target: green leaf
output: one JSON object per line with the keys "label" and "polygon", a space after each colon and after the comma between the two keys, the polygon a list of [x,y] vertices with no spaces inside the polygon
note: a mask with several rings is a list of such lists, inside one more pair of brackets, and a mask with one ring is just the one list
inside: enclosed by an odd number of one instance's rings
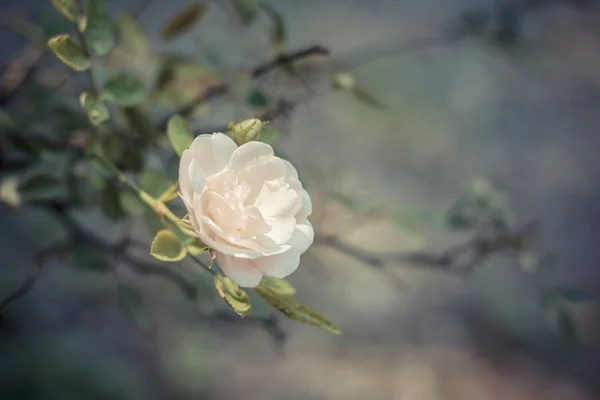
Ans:
{"label": "green leaf", "polygon": [[270,145],[274,145],[278,142],[280,138],[280,134],[279,132],[272,129],[266,129],[262,130],[259,137],[261,141],[265,143]]}
{"label": "green leaf", "polygon": [[35,200],[49,199],[57,197],[58,193],[57,193],[61,188],[61,181],[57,178],[53,176],[39,174],[41,175],[35,175],[19,184],[18,191],[23,202],[27,202]]}
{"label": "green leaf", "polygon": [[332,322],[314,310],[306,306],[299,303],[292,298],[278,294],[275,290],[258,285],[255,289],[258,294],[267,302],[287,316],[289,319],[321,328],[333,334],[341,334],[340,329],[335,326]]}
{"label": "green leaf", "polygon": [[170,141],[171,145],[180,157],[185,149],[189,148],[194,138],[193,134],[186,120],[182,117],[177,115],[173,117],[168,121],[167,128],[167,134]]}
{"label": "green leaf", "polygon": [[353,87],[351,92],[355,97],[357,99],[364,104],[378,110],[382,110],[389,109],[387,105],[368,92],[363,89],[357,87]]}
{"label": "green leaf", "polygon": [[253,22],[257,16],[260,9],[260,4],[258,0],[234,0],[233,3],[235,10],[240,18],[244,24],[249,24]]}
{"label": "green leaf", "polygon": [[275,9],[269,5],[263,2],[262,6],[265,12],[267,13],[271,20],[272,25],[271,30],[271,40],[276,52],[282,51],[283,44],[286,38],[286,32],[285,23],[280,13]]}
{"label": "green leaf", "polygon": [[199,238],[191,238],[191,240],[188,240],[185,244],[186,249],[189,254],[193,256],[197,256],[207,251],[208,249],[207,245],[202,242]]}
{"label": "green leaf", "polygon": [[21,206],[21,197],[18,190],[19,184],[18,179],[11,177],[6,177],[0,181],[0,202],[14,208],[17,208]]}
{"label": "green leaf", "polygon": [[266,93],[259,89],[253,88],[248,91],[246,99],[247,103],[251,106],[255,108],[263,108],[269,105],[269,99]]}
{"label": "green leaf", "polygon": [[142,57],[146,55],[150,52],[150,41],[143,28],[137,21],[128,15],[122,15],[118,21],[118,39],[119,45],[123,47],[125,51],[132,52],[137,56]]}
{"label": "green leaf", "polygon": [[83,92],[80,96],[80,103],[93,126],[98,126],[108,120],[110,116],[108,108],[100,101],[88,92]]}
{"label": "green leaf", "polygon": [[79,10],[75,0],[50,0],[56,9],[66,18],[70,21],[75,23],[78,22],[79,16]]}
{"label": "green leaf", "polygon": [[[120,202],[123,209],[127,214],[134,216],[141,216],[148,212],[149,208],[139,197],[139,195],[135,192],[133,190],[124,188],[120,193]],[[154,212],[151,214],[155,216]]]}
{"label": "green leaf", "polygon": [[272,290],[279,294],[283,296],[292,296],[296,293],[296,289],[288,282],[286,280],[275,278],[264,276],[259,285],[260,287]]}
{"label": "green leaf", "polygon": [[87,10],[87,26],[84,33],[86,39],[86,43],[91,53],[95,55],[102,56],[106,54],[111,50],[115,43],[116,37],[116,30],[105,5],[104,0],[89,0]]}
{"label": "green leaf", "polygon": [[174,262],[182,260],[186,254],[186,250],[179,239],[174,233],[167,229],[163,229],[157,233],[151,245],[150,254],[158,260],[169,262]]}
{"label": "green leaf", "polygon": [[70,263],[74,266],[78,268],[92,270],[98,272],[106,272],[112,269],[107,258],[107,253],[88,243],[83,242],[79,242],[69,248],[68,255]]}
{"label": "green leaf", "polygon": [[88,57],[85,56],[83,49],[78,43],[67,34],[63,34],[52,37],[48,42],[50,48],[61,61],[68,66],[77,71],[83,71],[88,70],[91,66],[91,62]]}
{"label": "green leaf", "polygon": [[240,289],[238,285],[229,278],[222,275],[217,275],[215,278],[215,286],[219,295],[239,316],[244,317],[251,311],[251,305],[248,296],[244,291]]}
{"label": "green leaf", "polygon": [[121,309],[126,317],[131,321],[139,328],[147,334],[152,334],[154,330],[154,324],[142,294],[138,288],[128,283],[120,283],[117,289],[118,301]]}
{"label": "green leaf", "polygon": [[575,288],[565,287],[560,288],[555,288],[554,290],[557,296],[559,296],[561,299],[573,302],[578,302],[589,301],[590,297],[585,293],[579,289]]}
{"label": "green leaf", "polygon": [[190,30],[201,19],[208,9],[207,5],[202,3],[195,3],[197,4],[192,4],[186,7],[173,16],[163,29],[162,34],[163,39],[168,40],[180,35]]}
{"label": "green leaf", "polygon": [[146,90],[143,84],[137,79],[131,75],[125,74],[121,74],[111,79],[105,84],[101,95],[106,99],[122,107],[129,107],[138,104],[144,97]]}
{"label": "green leaf", "polygon": [[158,198],[170,185],[169,181],[163,172],[151,169],[146,169],[140,173],[138,180],[140,187],[153,197]]}
{"label": "green leaf", "polygon": [[101,207],[105,215],[111,219],[116,220],[121,219],[125,215],[120,199],[120,190],[115,184],[109,183],[104,188],[101,193],[100,201]]}

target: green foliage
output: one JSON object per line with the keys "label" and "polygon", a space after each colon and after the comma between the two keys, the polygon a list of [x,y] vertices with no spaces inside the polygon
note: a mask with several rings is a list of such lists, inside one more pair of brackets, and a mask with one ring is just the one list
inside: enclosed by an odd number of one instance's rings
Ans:
{"label": "green foliage", "polygon": [[237,284],[227,277],[222,275],[216,275],[214,283],[219,295],[239,316],[244,317],[249,314],[252,308],[247,293],[241,290]]}
{"label": "green foliage", "polygon": [[279,12],[275,9],[266,3],[263,3],[262,6],[264,10],[269,17],[272,23],[270,38],[271,36],[271,41],[276,52],[281,52],[283,49],[283,44],[286,38],[286,31],[285,24],[283,18]]}
{"label": "green foliage", "polygon": [[233,5],[235,10],[240,18],[245,24],[249,24],[253,22],[257,16],[260,10],[261,1],[257,0],[233,0]]}
{"label": "green foliage", "polygon": [[68,66],[77,71],[83,71],[87,70],[92,66],[91,61],[84,53],[83,47],[67,34],[62,34],[54,37],[48,41],[48,45],[50,48],[61,61]]}
{"label": "green foliage", "polygon": [[292,298],[281,294],[269,287],[258,285],[255,290],[266,302],[270,304],[292,320],[318,327],[334,334],[341,334],[340,329],[335,326],[332,322],[314,310],[306,306],[299,303]]}
{"label": "green foliage", "polygon": [[186,120],[180,116],[174,116],[168,121],[167,128],[167,134],[170,141],[171,145],[176,152],[179,156],[190,146],[193,140],[193,134]]}
{"label": "green foliage", "polygon": [[70,21],[76,23],[80,19],[79,10],[77,6],[76,0],[50,0],[56,9],[66,18]]}
{"label": "green foliage", "polygon": [[41,173],[32,176],[19,183],[18,192],[21,200],[26,203],[29,202],[56,198],[61,193],[62,183],[60,179],[50,175]]}
{"label": "green foliage", "polygon": [[259,285],[261,288],[265,288],[273,291],[283,296],[292,296],[296,293],[296,289],[288,282],[286,280],[264,276]]}
{"label": "green foliage", "polygon": [[170,262],[174,262],[182,260],[186,255],[186,250],[177,236],[169,230],[165,229],[157,233],[151,245],[150,254],[158,260]]}
{"label": "green foliage", "polygon": [[84,33],[88,49],[94,55],[101,56],[105,55],[111,50],[115,43],[116,34],[114,25],[106,8],[104,0],[88,0],[87,15],[87,25]]}
{"label": "green foliage", "polygon": [[84,110],[92,125],[97,126],[110,119],[109,109],[98,99],[89,92],[83,92],[80,96],[80,103]]}
{"label": "green foliage", "polygon": [[69,247],[68,253],[69,261],[74,267],[99,272],[106,272],[112,269],[106,253],[99,249],[97,247],[85,242],[77,242]]}
{"label": "green foliage", "polygon": [[267,94],[263,91],[259,89],[255,88],[251,88],[247,94],[246,100],[249,105],[255,108],[264,108],[268,106],[270,102]]}
{"label": "green foliage", "polygon": [[142,83],[138,79],[131,75],[127,74],[120,74],[110,79],[104,86],[102,93],[103,98],[112,102],[117,105],[124,107],[129,107],[137,104],[142,101],[146,93],[146,89]]}
{"label": "green foliage", "polygon": [[180,35],[192,29],[194,25],[200,21],[208,9],[207,5],[203,3],[194,3],[196,4],[191,4],[183,9],[173,16],[163,29],[162,34],[163,39],[168,40]]}

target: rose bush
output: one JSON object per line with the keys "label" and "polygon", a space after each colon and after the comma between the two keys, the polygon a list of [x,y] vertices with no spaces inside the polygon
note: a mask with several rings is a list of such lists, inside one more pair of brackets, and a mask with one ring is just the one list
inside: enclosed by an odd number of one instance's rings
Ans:
{"label": "rose bush", "polygon": [[296,270],[300,261],[300,257],[314,241],[314,230],[307,218],[312,210],[311,200],[298,178],[297,172],[291,163],[276,156],[271,146],[262,142],[252,141],[239,146],[227,135],[220,133],[209,135],[199,135],[182,154],[180,162],[179,181],[181,196],[187,208],[189,222],[201,240],[216,252],[216,258],[223,272],[242,287],[253,287],[259,284],[264,275],[277,278],[284,278]]}

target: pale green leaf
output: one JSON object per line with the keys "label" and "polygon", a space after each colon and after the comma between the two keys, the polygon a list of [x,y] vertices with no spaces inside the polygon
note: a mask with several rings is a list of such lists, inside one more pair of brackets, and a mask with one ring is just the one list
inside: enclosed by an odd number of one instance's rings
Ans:
{"label": "pale green leaf", "polygon": [[390,109],[387,105],[373,95],[363,89],[357,87],[353,87],[351,91],[355,97],[357,99],[361,102],[375,109],[381,110]]}
{"label": "pale green leaf", "polygon": [[80,96],[80,103],[84,110],[90,121],[94,126],[98,126],[109,119],[110,117],[109,111],[107,107],[90,93],[88,92],[83,92]]}
{"label": "pale green leaf", "polygon": [[115,43],[116,37],[116,30],[108,12],[106,7],[105,0],[89,0],[87,10],[87,26],[84,33],[86,39],[86,43],[91,53],[95,55],[102,56],[106,54],[111,50]]}
{"label": "pale green leaf", "polygon": [[273,45],[276,52],[282,51],[283,44],[286,38],[286,29],[284,20],[280,13],[275,9],[269,5],[263,2],[262,6],[265,11],[271,20],[271,41]]}
{"label": "pale green leaf", "polygon": [[167,130],[167,134],[171,144],[173,148],[180,157],[183,151],[189,148],[194,138],[193,134],[186,120],[182,117],[177,115],[173,117],[168,121]]}
{"label": "pale green leaf", "polygon": [[174,262],[182,260],[186,256],[186,251],[179,238],[174,233],[167,229],[163,229],[157,233],[151,245],[150,254],[154,257],[161,261]]}
{"label": "pale green leaf", "polygon": [[235,9],[238,15],[244,24],[249,24],[253,22],[257,16],[260,9],[260,2],[257,0],[234,0],[233,3]]}
{"label": "pale green leaf", "polygon": [[152,169],[147,168],[141,172],[138,179],[140,187],[146,191],[150,196],[157,198],[170,186],[170,182],[166,176],[163,172]]}
{"label": "pale green leaf", "polygon": [[53,37],[48,41],[48,45],[58,58],[65,64],[77,71],[85,71],[91,67],[91,61],[84,53],[83,48],[73,39],[67,34],[62,34]]}
{"label": "pale green leaf", "polygon": [[285,296],[278,293],[274,290],[266,287],[258,286],[255,289],[258,294],[266,301],[284,314],[290,319],[299,322],[315,326],[334,334],[341,334],[340,329],[335,326],[331,321],[314,310],[297,302],[297,301],[290,297]]}
{"label": "pale green leaf", "polygon": [[50,0],[56,9],[67,19],[72,22],[78,22],[79,16],[79,10],[75,0]]}
{"label": "pale green leaf", "polygon": [[174,15],[165,26],[163,29],[162,34],[163,39],[167,40],[180,35],[192,29],[193,26],[201,19],[208,9],[208,5],[201,3],[195,3],[186,7]]}
{"label": "pale green leaf", "polygon": [[19,184],[18,180],[12,177],[8,177],[0,181],[0,202],[1,202],[11,207],[16,208],[20,207],[21,203],[21,197],[18,190]]}
{"label": "pale green leaf", "polygon": [[270,277],[264,276],[259,285],[260,287],[270,289],[283,296],[292,296],[296,293],[296,289],[288,282],[286,280]]}
{"label": "pale green leaf", "polygon": [[121,74],[111,79],[105,84],[101,95],[106,99],[122,107],[129,107],[138,104],[144,97],[146,90],[143,84],[137,79],[131,75],[125,74]]}
{"label": "pale green leaf", "polygon": [[229,278],[222,275],[217,275],[215,278],[215,286],[220,296],[236,313],[242,317],[246,316],[251,310],[251,305],[248,296],[244,291],[240,289],[238,285]]}
{"label": "pale green leaf", "polygon": [[[120,193],[120,202],[123,209],[127,214],[134,216],[141,216],[148,212],[149,208],[147,204],[146,204],[140,199],[138,194],[132,190],[128,189],[123,189]],[[151,214],[154,216],[156,215],[153,213]]]}
{"label": "pale green leaf", "polygon": [[187,251],[190,255],[195,256],[202,254],[208,250],[208,246],[202,242],[197,238],[191,238],[185,245]]}

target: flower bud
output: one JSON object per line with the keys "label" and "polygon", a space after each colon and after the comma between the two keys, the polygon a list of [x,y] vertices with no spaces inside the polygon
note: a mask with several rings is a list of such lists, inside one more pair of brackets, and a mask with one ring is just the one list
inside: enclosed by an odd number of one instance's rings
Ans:
{"label": "flower bud", "polygon": [[333,78],[333,86],[338,89],[345,90],[350,90],[354,88],[356,84],[354,78],[351,74],[347,73],[337,73]]}
{"label": "flower bud", "polygon": [[233,139],[238,145],[242,145],[251,141],[258,140],[260,132],[264,126],[265,123],[256,118],[252,118],[240,122],[236,124],[230,124],[229,130],[231,135]]}

